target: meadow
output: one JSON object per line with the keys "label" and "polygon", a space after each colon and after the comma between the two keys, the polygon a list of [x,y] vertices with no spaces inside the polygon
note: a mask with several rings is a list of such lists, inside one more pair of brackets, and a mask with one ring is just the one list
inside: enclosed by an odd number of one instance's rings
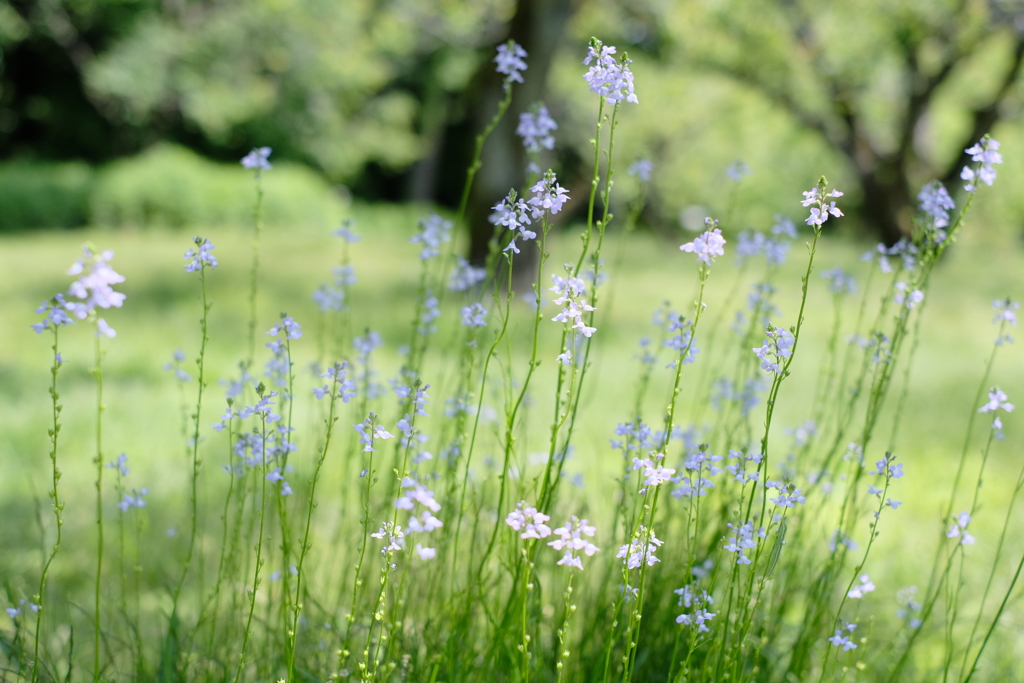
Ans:
{"label": "meadow", "polygon": [[[1021,434],[996,385],[1017,400],[1024,374],[1010,319],[1024,282],[1024,256],[1018,243],[974,223],[961,198],[946,227],[924,211],[913,244],[881,258],[877,247],[829,233],[842,216],[808,223],[808,207],[827,211],[832,195],[824,180],[780,222],[745,235],[726,220],[721,254],[716,229],[670,237],[639,231],[628,217],[549,229],[550,208],[533,213],[536,242],[520,231],[518,249],[544,253],[537,283],[507,286],[510,232],[498,231],[489,271],[456,292],[447,287],[462,243],[428,207],[352,205],[343,226],[264,230],[212,225],[198,230],[218,262],[180,255],[201,245],[179,230],[94,229],[2,237],[0,295],[2,512],[0,571],[9,605],[0,635],[5,680],[671,680],[1011,680],[1024,675],[1019,583]],[[59,328],[60,370],[53,374],[53,323],[36,335],[39,303],[68,290],[83,242],[90,244],[83,271],[106,261],[123,277],[124,303]],[[40,595],[40,575],[56,540],[50,448],[60,469],[61,541]],[[555,179],[537,176],[531,198],[554,198]],[[273,169],[255,170],[254,188],[273,193]],[[463,309],[477,302],[489,312],[474,326]],[[613,131],[615,107],[604,99],[599,119]],[[594,166],[607,207],[611,191],[600,163]],[[981,409],[995,399],[1002,429]],[[117,334],[98,336],[100,316]]]}

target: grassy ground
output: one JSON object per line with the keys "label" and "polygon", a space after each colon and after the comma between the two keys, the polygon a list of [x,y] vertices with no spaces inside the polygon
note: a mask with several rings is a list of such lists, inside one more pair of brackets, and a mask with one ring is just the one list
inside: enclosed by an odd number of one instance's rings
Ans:
{"label": "grassy ground", "polygon": [[[162,367],[179,347],[192,359],[198,349],[198,280],[182,271],[181,253],[191,246],[190,233],[90,230],[4,236],[0,253],[0,413],[4,427],[0,432],[0,576],[10,595],[31,595],[41,561],[40,525],[53,526],[45,499],[48,485],[49,335],[36,336],[28,326],[39,318],[31,311],[55,292],[66,291],[70,279],[65,273],[85,241],[116,252],[113,265],[125,278],[126,305],[104,317],[119,333],[109,344],[105,367],[104,459],[127,453],[131,472],[126,485],[151,489],[145,532],[155,553],[145,558],[144,569],[156,585],[171,583],[186,540],[177,531],[188,528],[187,489],[190,472],[182,435],[183,409],[178,386]],[[904,415],[893,445],[907,472],[895,495],[906,503],[885,525],[873,569],[878,613],[893,613],[897,588],[922,582],[942,520],[940,516],[982,371],[995,336],[990,301],[1024,293],[1024,254],[1014,242],[982,236],[969,224],[968,234],[936,272],[923,321]],[[600,305],[597,357],[573,454],[566,468],[580,488],[571,495],[598,525],[606,520],[619,462],[607,444],[616,423],[630,420],[638,339],[656,335],[651,312],[667,299],[680,311],[688,311],[695,294],[696,277],[692,258],[677,251],[679,242],[642,234],[610,235],[604,253],[613,286]],[[92,340],[86,328],[62,331],[62,374],[61,491],[66,500],[66,540],[49,580],[71,599],[73,620],[83,619],[94,547],[93,432],[95,425],[95,390],[91,375]],[[301,376],[296,403],[300,469],[309,465],[320,429],[309,389],[315,383],[306,368],[333,345],[319,333],[320,317],[309,295],[339,261],[340,244],[325,231],[267,232],[263,240],[259,331],[267,330],[285,310],[304,326],[306,336],[294,345]],[[364,240],[351,248],[358,281],[350,300],[357,325],[378,330],[387,342],[377,363],[384,380],[400,365],[399,347],[408,339],[418,273],[417,248],[407,242],[420,211],[415,207],[356,207],[352,210]],[[234,375],[246,334],[250,236],[242,230],[213,228],[197,231],[215,243],[221,266],[208,276],[212,309],[207,368],[210,389],[203,414],[204,500],[211,525],[227,479],[219,470],[223,445],[207,427],[223,412],[223,395],[215,380]],[[865,268],[857,257],[870,246],[830,236],[819,246],[806,317],[810,331],[780,397],[773,438],[779,444],[791,439],[785,428],[800,425],[812,411],[814,381],[823,358],[832,319],[831,297],[818,273],[838,265],[854,273],[862,285]],[[977,567],[987,567],[1024,446],[1024,434],[1012,414],[1006,421],[1006,439],[995,448],[975,528]],[[544,327],[539,381],[531,395],[528,436],[520,469],[527,476],[538,466],[528,453],[546,449],[546,425],[558,329]],[[735,290],[740,304],[758,269],[738,275],[729,256],[713,268],[707,320],[720,339],[730,335],[726,296]],[[805,255],[799,240],[777,280],[783,325],[794,324]],[[1024,367],[1019,346],[1007,346],[995,365],[994,378],[1015,400],[1024,402]],[[450,325],[442,325],[423,376],[436,386],[450,380]],[[645,418],[656,424],[669,394],[671,374],[659,363]],[[579,245],[573,229],[555,239],[550,264],[575,260]],[[521,304],[520,325],[513,337],[513,355],[525,359],[527,304]],[[1024,506],[1016,511],[1009,563],[1024,543]],[[1024,657],[1024,638],[1008,637],[1000,660]],[[1024,633],[1024,610],[1008,610],[1004,632]],[[328,528],[344,510],[324,494],[322,524]],[[703,348],[691,377],[719,371],[707,366],[708,349]],[[325,491],[339,490],[348,474],[331,470]],[[379,408],[386,422],[398,419],[390,397]],[[844,330],[855,313],[856,296],[843,305]],[[498,451],[490,431],[478,467],[486,468],[488,450]],[[166,608],[166,595],[155,592],[146,598],[154,609]],[[454,325],[456,298],[451,296],[442,320]],[[348,409],[339,422],[345,427],[362,419]],[[689,400],[683,404],[690,415],[710,412]],[[890,425],[882,424],[876,447],[889,440]],[[210,563],[216,548],[210,539],[203,547]],[[439,401],[430,412],[440,424],[443,412]],[[190,402],[196,389],[194,380],[184,387]],[[500,412],[500,401],[487,399]]]}

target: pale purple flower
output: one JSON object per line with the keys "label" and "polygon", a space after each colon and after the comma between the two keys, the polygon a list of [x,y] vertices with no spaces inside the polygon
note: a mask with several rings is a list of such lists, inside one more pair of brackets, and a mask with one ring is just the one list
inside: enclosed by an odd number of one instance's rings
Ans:
{"label": "pale purple flower", "polygon": [[514,189],[509,192],[506,198],[493,207],[495,213],[491,219],[492,223],[503,225],[514,232],[518,229],[519,235],[513,234],[512,240],[504,250],[520,253],[515,240],[521,237],[524,240],[536,239],[537,234],[526,227],[532,223],[529,214],[530,210],[525,201],[518,197]]}
{"label": "pale purple flower", "polygon": [[131,507],[141,508],[147,506],[147,501],[143,498],[150,493],[148,488],[137,489],[133,489],[131,493],[125,493],[122,501],[118,503],[118,508],[123,512],[127,512]]}
{"label": "pale purple flower", "polygon": [[293,318],[282,314],[281,321],[273,326],[266,334],[277,337],[283,331],[285,335],[285,339],[292,340],[298,339],[302,337],[301,326]]}
{"label": "pale purple flower", "polygon": [[796,239],[798,235],[796,228],[792,220],[783,214],[775,214],[774,219],[774,223],[771,229],[772,235],[789,237],[791,239]]}
{"label": "pale purple flower", "polygon": [[542,179],[531,188],[533,195],[528,201],[533,219],[542,218],[545,214],[550,215],[557,214],[569,199],[567,191],[558,184],[554,173],[549,170]]}
{"label": "pale purple flower", "polygon": [[515,133],[523,139],[524,146],[529,153],[539,153],[542,149],[553,150],[555,143],[555,138],[551,133],[559,127],[551,117],[546,106],[538,103],[533,111],[520,113],[519,122]]}
{"label": "pale purple flower", "polygon": [[831,644],[837,647],[841,647],[846,651],[857,648],[857,645],[850,639],[848,635],[844,635],[844,630],[851,636],[857,624],[846,623],[844,627],[835,630],[835,635],[827,639]]}
{"label": "pale purple flower", "polygon": [[417,555],[423,560],[430,560],[436,557],[436,548],[425,548],[420,544],[416,544],[414,549]]}
{"label": "pale purple flower", "polygon": [[971,534],[967,532],[967,527],[971,521],[971,515],[966,511],[952,516],[954,521],[945,535],[949,538],[960,538],[960,545],[970,545],[975,543],[975,539]]}
{"label": "pale purple flower", "polygon": [[977,171],[966,165],[961,172],[961,178],[966,181],[965,190],[972,193],[977,191],[976,180],[980,180],[990,187],[996,176],[996,172],[992,165],[1002,163],[1002,157],[998,150],[1000,146],[999,142],[986,135],[977,143],[964,151],[972,156],[972,161],[981,164]]}
{"label": "pale purple flower", "polygon": [[640,525],[629,544],[621,546],[616,557],[623,560],[628,569],[638,568],[645,564],[652,566],[661,560],[654,554],[663,543],[655,534],[653,530]]}
{"label": "pale purple flower", "polygon": [[705,225],[710,228],[691,242],[681,245],[680,250],[685,252],[694,253],[699,261],[709,266],[713,263],[715,257],[724,255],[724,246],[726,242],[719,228],[715,227],[718,222],[706,217]]}
{"label": "pale purple flower", "polygon": [[643,182],[649,182],[650,180],[653,169],[653,164],[650,160],[643,158],[636,160],[627,170],[627,174],[638,177]]}
{"label": "pale purple flower", "polygon": [[210,253],[215,247],[210,240],[197,236],[193,239],[198,249],[190,249],[184,254],[184,258],[189,262],[184,265],[186,272],[194,272],[202,269],[206,267],[215,268],[218,266],[217,258]]}
{"label": "pale purple flower", "polygon": [[677,623],[688,626],[697,626],[697,633],[706,633],[710,631],[707,625],[717,614],[708,612],[707,607],[715,602],[713,597],[704,589],[699,596],[689,585],[672,591],[679,596],[678,606],[687,609],[693,609],[692,613],[682,613],[676,619]]}
{"label": "pale purple flower", "polygon": [[752,349],[761,362],[761,368],[778,375],[784,371],[782,367],[792,355],[796,337],[787,329],[776,327],[769,323],[766,330],[766,338],[761,347]]}
{"label": "pale purple flower", "polygon": [[38,314],[46,314],[42,321],[31,325],[32,329],[39,335],[48,328],[52,324],[56,328],[76,323],[67,315],[66,310],[68,309],[67,304],[62,294],[57,294],[52,299],[43,302],[41,306],[34,311]]}
{"label": "pale purple flower", "polygon": [[245,168],[255,170],[258,172],[261,170],[270,170],[272,167],[268,159],[272,151],[270,147],[253,148],[246,156],[242,158],[241,163]]}
{"label": "pale purple flower", "polygon": [[909,284],[905,282],[898,282],[894,285],[897,291],[893,299],[895,303],[903,305],[908,309],[912,309],[924,300],[924,295],[923,291],[916,289],[911,290]]}
{"label": "pale purple flower", "polygon": [[348,219],[344,219],[341,224],[340,227],[332,232],[332,235],[342,238],[346,243],[353,243],[361,241],[361,236],[354,232],[352,229],[355,225],[355,221]]}
{"label": "pale purple flower", "polygon": [[825,193],[825,185],[818,185],[808,191],[803,192],[804,199],[801,203],[806,207],[814,205],[810,210],[810,214],[805,222],[819,230],[830,214],[837,217],[845,215],[837,207],[835,201],[829,201],[830,198],[837,198],[843,196],[842,192],[835,190]]}
{"label": "pale purple flower", "polygon": [[579,520],[575,515],[562,527],[555,528],[552,533],[559,537],[547,544],[559,552],[565,550],[565,555],[556,564],[576,568],[582,571],[583,567],[581,560],[576,551],[581,551],[589,557],[598,552],[599,548],[582,536],[593,537],[596,532],[596,528],[588,524],[588,519]]}
{"label": "pale purple flower", "polygon": [[603,97],[608,104],[614,106],[622,101],[638,103],[634,90],[633,75],[628,66],[633,62],[624,56],[620,59],[615,58],[616,48],[612,46],[605,46],[598,39],[592,39],[588,51],[588,55],[582,64],[589,65],[594,62],[584,77],[591,91]]}
{"label": "pale purple flower", "polygon": [[[1011,300],[1010,298],[993,300],[992,307],[997,313],[992,322],[997,323],[1004,321],[1016,327],[1017,323],[1017,317],[1014,311],[1020,309],[1020,302]],[[35,312],[42,312],[42,309]]]}
{"label": "pale purple flower", "polygon": [[96,337],[104,336],[110,338],[114,338],[116,335],[116,331],[108,325],[106,321],[102,318],[98,318],[96,322],[97,324],[97,328]]}
{"label": "pale purple flower", "polygon": [[462,320],[462,325],[468,327],[486,327],[487,323],[486,319],[487,311],[481,303],[474,303],[461,309]]}
{"label": "pale purple flower", "polygon": [[125,294],[113,291],[112,285],[124,282],[124,277],[114,271],[109,264],[114,255],[112,251],[105,251],[95,255],[88,246],[83,246],[84,257],[80,259],[68,270],[68,274],[81,276],[70,286],[70,294],[83,301],[65,303],[66,308],[78,319],[84,319],[97,308],[121,307],[125,298]]}
{"label": "pale purple flower", "polygon": [[552,535],[552,530],[546,523],[551,518],[532,507],[527,505],[525,501],[520,501],[517,505],[516,509],[509,513],[506,518],[505,523],[520,534],[521,539],[541,539]]}
{"label": "pale purple flower", "polygon": [[431,213],[419,219],[418,224],[418,233],[410,238],[409,242],[423,245],[419,259],[426,260],[440,255],[440,246],[451,239],[452,222],[444,219],[435,213]]}
{"label": "pale purple flower", "polygon": [[743,178],[752,174],[753,172],[747,164],[741,160],[736,160],[728,166],[725,171],[726,176],[731,180],[738,183],[743,180]]}
{"label": "pale purple flower", "polygon": [[1014,408],[1014,404],[1008,402],[1008,398],[1007,394],[997,387],[992,387],[989,392],[988,397],[988,402],[979,408],[977,412],[982,413],[994,412],[1001,409],[1007,412],[1012,412]]}
{"label": "pale purple flower", "polygon": [[468,290],[484,280],[486,277],[486,269],[473,266],[464,258],[460,255],[457,255],[457,263],[452,272],[449,278],[449,290],[457,292]]}
{"label": "pale purple flower", "polygon": [[512,39],[505,44],[498,46],[496,56],[493,61],[497,64],[496,72],[506,75],[505,81],[506,85],[516,82],[524,82],[521,73],[528,68],[525,59],[528,55],[524,49]]}
{"label": "pale purple flower", "polygon": [[829,281],[828,287],[831,292],[838,295],[847,294],[852,294],[856,292],[856,284],[854,278],[851,274],[845,273],[841,268],[837,267],[836,268],[822,272],[821,277]]}
{"label": "pale purple flower", "polygon": [[917,197],[921,211],[931,217],[933,227],[942,228],[949,226],[949,211],[955,208],[955,203],[942,183],[937,180],[933,180],[923,186]]}

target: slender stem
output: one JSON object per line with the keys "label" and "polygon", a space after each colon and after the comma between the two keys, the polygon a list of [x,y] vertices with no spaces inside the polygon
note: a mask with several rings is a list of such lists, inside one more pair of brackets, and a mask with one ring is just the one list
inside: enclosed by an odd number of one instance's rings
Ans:
{"label": "slender stem", "polygon": [[95,339],[95,368],[94,373],[97,385],[96,457],[94,461],[97,471],[97,478],[95,484],[97,497],[96,502],[98,536],[97,549],[96,579],[94,593],[94,646],[93,679],[94,683],[98,683],[100,679],[101,610],[101,580],[103,560],[103,516],[102,493],[103,460],[102,451],[102,414],[104,409],[103,398],[102,358],[101,337],[98,322],[98,318],[94,317]]}
{"label": "slender stem", "polygon": [[52,428],[48,430],[51,442],[50,458],[52,465],[52,489],[50,496],[53,502],[53,509],[56,525],[56,538],[54,544],[41,572],[38,594],[34,597],[38,607],[36,614],[36,623],[34,641],[34,650],[31,679],[33,683],[38,682],[39,647],[42,613],[46,604],[45,595],[46,580],[49,569],[60,548],[63,522],[63,505],[60,501],[58,493],[58,483],[62,475],[57,464],[57,448],[60,429],[59,417],[62,407],[59,403],[59,395],[57,391],[57,377],[61,363],[58,348],[58,337],[59,327],[55,324],[53,328],[54,335],[53,344],[54,359],[51,369],[51,386],[49,390],[52,401]]}
{"label": "slender stem", "polygon": [[249,608],[242,646],[234,679],[234,683],[238,683],[244,666],[247,647],[252,634],[251,629],[255,606],[257,590],[260,584],[260,571],[263,564],[262,551],[266,502],[266,469],[267,465],[266,454],[267,433],[266,422],[267,412],[260,412],[261,424],[261,463],[258,469],[258,475],[261,481],[261,499],[259,517],[259,532],[256,548],[256,559],[252,589],[249,595]]}

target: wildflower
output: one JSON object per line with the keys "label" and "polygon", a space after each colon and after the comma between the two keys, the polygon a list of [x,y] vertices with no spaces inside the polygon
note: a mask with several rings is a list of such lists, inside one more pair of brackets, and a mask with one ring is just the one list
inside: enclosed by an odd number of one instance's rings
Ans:
{"label": "wildflower", "polygon": [[949,223],[949,211],[955,208],[955,204],[945,187],[936,179],[923,186],[917,197],[920,209],[932,219],[931,224],[936,229],[947,227]]}
{"label": "wildflower", "polygon": [[532,221],[528,215],[529,208],[524,199],[517,198],[517,194],[513,188],[504,200],[493,207],[495,214],[492,222],[508,227],[512,232],[519,231],[519,235],[514,235],[510,243],[504,250],[520,253],[515,240],[520,237],[524,240],[528,240],[537,238],[536,233],[526,228]]}
{"label": "wildflower", "polygon": [[794,508],[796,504],[804,504],[806,501],[806,496],[802,495],[803,491],[801,489],[797,489],[793,483],[786,483],[768,480],[766,488],[775,489],[780,493],[777,497],[768,499],[780,507]]}
{"label": "wildflower", "polygon": [[736,160],[726,168],[725,173],[729,179],[735,182],[741,182],[743,178],[752,174],[753,172],[747,164],[741,160]]}
{"label": "wildflower", "polygon": [[823,223],[827,221],[830,214],[837,217],[845,215],[837,207],[835,202],[828,199],[841,197],[845,193],[835,190],[825,193],[826,185],[823,178],[817,186],[808,191],[803,192],[804,199],[801,203],[805,207],[816,205],[810,209],[810,214],[805,222],[809,225],[813,226],[819,231]]}
{"label": "wildflower", "polygon": [[430,511],[425,511],[418,517],[414,516],[410,517],[408,524],[409,532],[428,533],[443,526],[442,522],[432,515]]}
{"label": "wildflower", "polygon": [[507,86],[514,82],[524,82],[521,73],[528,68],[524,60],[528,56],[525,50],[512,39],[505,44],[498,46],[496,56],[493,61],[497,63],[496,72],[507,75],[504,82]]}
{"label": "wildflower", "polygon": [[352,229],[355,225],[355,221],[348,219],[342,220],[342,222],[340,227],[332,232],[332,235],[342,238],[345,242],[352,243],[361,241],[361,236],[354,232]]}
{"label": "wildflower", "polygon": [[907,309],[912,309],[917,304],[923,301],[924,297],[924,293],[920,290],[916,289],[909,291],[910,285],[905,282],[897,282],[895,285],[897,292],[894,296],[894,302],[901,305],[905,305]]}
{"label": "wildflower", "polygon": [[582,550],[588,557],[593,556],[600,549],[582,536],[594,537],[597,528],[589,525],[587,519],[580,520],[574,515],[563,527],[559,527],[553,530],[553,534],[560,537],[547,543],[557,551],[565,550],[565,556],[555,564],[578,568],[581,572],[583,568],[581,559],[576,555],[576,551]]}
{"label": "wildflower", "polygon": [[649,182],[653,168],[653,164],[650,160],[643,158],[637,160],[627,168],[627,174],[629,175],[638,177],[642,182]]}
{"label": "wildflower", "polygon": [[[731,530],[732,536],[729,543],[723,546],[726,551],[739,554],[736,561],[737,564],[751,564],[750,558],[746,556],[744,551],[748,549],[753,549],[757,547],[757,543],[754,539],[754,530],[753,523],[748,521],[738,528],[731,523],[727,523],[727,527]],[[765,531],[763,527],[760,527],[758,535],[763,538],[765,537]]]}
{"label": "wildflower", "polygon": [[428,560],[436,558],[436,549],[432,548],[425,548],[420,544],[416,544],[414,549],[417,555],[423,560]]}
{"label": "wildflower", "polygon": [[116,335],[116,331],[108,325],[103,318],[97,318],[97,330],[96,337],[105,336],[109,338],[114,338]]}
{"label": "wildflower", "polygon": [[422,336],[427,336],[437,331],[437,326],[432,324],[441,314],[439,304],[439,300],[435,297],[430,289],[427,289],[424,294],[423,309],[421,320],[418,331]]}
{"label": "wildflower", "polygon": [[468,306],[463,307],[461,312],[462,318],[462,325],[468,327],[483,327],[487,326],[486,315],[487,317],[487,311],[481,303],[474,303]]}
{"label": "wildflower", "polygon": [[[335,363],[319,376],[337,382],[338,386],[338,398],[341,398],[344,403],[348,403],[356,394],[356,387],[354,381],[348,378],[348,361],[343,361],[340,363]],[[326,385],[321,388],[314,388],[313,392],[318,399],[322,399],[332,391]]]}
{"label": "wildflower", "polygon": [[711,613],[707,610],[708,606],[714,603],[713,597],[704,589],[699,597],[689,585],[685,587],[672,591],[679,596],[678,606],[688,609],[693,609],[693,613],[683,613],[676,618],[677,623],[688,626],[695,625],[698,633],[705,633],[710,631],[706,624],[715,617],[717,613]]}
{"label": "wildflower", "polygon": [[210,253],[215,247],[209,240],[196,236],[193,241],[199,249],[190,249],[185,253],[184,258],[189,261],[184,267],[187,272],[194,272],[200,270],[205,267],[216,268],[218,264],[217,258]]}
{"label": "wildflower", "polygon": [[848,597],[852,599],[859,599],[864,597],[864,595],[875,590],[876,589],[875,585],[871,582],[868,574],[863,574],[860,578],[860,584],[851,589],[848,593]]}
{"label": "wildflower", "polygon": [[920,612],[922,605],[914,599],[917,591],[917,587],[912,585],[901,589],[897,592],[897,599],[901,607],[896,610],[896,614],[899,619],[907,621],[907,625],[912,629],[916,629],[922,625],[922,619],[911,616],[915,613]]}
{"label": "wildflower", "polygon": [[833,293],[838,295],[845,294],[852,294],[856,292],[856,284],[852,275],[845,273],[841,268],[837,267],[822,273],[821,277],[829,281],[829,290]]}
{"label": "wildflower", "polygon": [[371,537],[381,540],[385,540],[385,544],[381,551],[382,555],[388,556],[395,551],[401,550],[404,545],[404,539],[405,535],[401,526],[397,526],[392,522],[384,522],[377,532],[370,534]]}
{"label": "wildflower", "polygon": [[424,408],[429,397],[426,393],[426,390],[430,388],[429,384],[417,389],[413,400],[413,404],[416,409],[415,411],[415,415],[426,417],[430,416],[424,412]]}
{"label": "wildflower", "polygon": [[792,355],[796,337],[789,331],[769,324],[766,330],[766,338],[761,347],[752,349],[761,362],[761,368],[779,375],[783,372],[782,366]]}
{"label": "wildflower", "polygon": [[65,303],[65,307],[78,319],[84,319],[97,307],[101,308],[120,307],[125,299],[125,294],[113,291],[112,285],[124,282],[124,277],[114,271],[109,264],[114,255],[112,251],[105,251],[95,255],[89,246],[83,246],[84,257],[76,261],[68,271],[69,275],[81,275],[71,285],[69,294],[83,301]]}
{"label": "wildflower", "polygon": [[12,620],[16,618],[21,612],[20,608],[15,608],[6,608],[6,612]]}
{"label": "wildflower", "polygon": [[857,645],[850,639],[848,635],[843,635],[844,631],[851,635],[856,627],[856,624],[847,623],[842,627],[835,630],[835,635],[827,639],[831,644],[837,647],[841,647],[846,651],[857,648]]}
{"label": "wildflower", "polygon": [[1007,412],[1012,412],[1015,406],[1007,401],[1007,395],[999,387],[994,387],[990,389],[988,396],[989,400],[986,404],[979,408],[977,412],[982,413],[992,412],[1001,409]]}
{"label": "wildflower", "polygon": [[326,283],[321,283],[317,289],[312,295],[312,299],[318,306],[320,312],[341,311],[343,307],[345,294],[343,290],[334,287]]}
{"label": "wildflower", "polygon": [[527,505],[525,501],[520,501],[515,509],[507,515],[505,523],[516,531],[521,531],[520,538],[525,539],[541,539],[550,536],[552,531],[546,524],[550,517]]}
{"label": "wildflower", "polygon": [[604,46],[601,41],[591,38],[588,54],[582,64],[587,65],[594,63],[583,77],[587,82],[591,91],[603,97],[608,104],[614,106],[622,101],[639,103],[634,91],[633,75],[628,66],[633,62],[624,55],[619,59],[615,59],[616,48],[612,46]]}
{"label": "wildflower", "polygon": [[528,201],[533,219],[542,218],[545,213],[551,215],[557,214],[569,198],[566,190],[558,184],[554,173],[549,170],[542,179],[537,182],[531,189],[533,196]]}
{"label": "wildflower", "polygon": [[726,241],[722,235],[721,230],[716,227],[719,222],[705,217],[705,224],[709,229],[690,242],[680,246],[680,250],[696,254],[699,261],[709,266],[713,263],[715,257],[724,255],[724,245]]}
{"label": "wildflower", "polygon": [[563,365],[568,366],[572,364],[572,358],[571,351],[567,349],[561,354],[556,357],[556,360],[562,363]]}
{"label": "wildflower", "polygon": [[52,299],[43,302],[41,306],[34,311],[38,314],[47,314],[42,321],[31,326],[36,333],[40,334],[52,324],[56,328],[76,323],[67,315],[68,306],[62,294],[57,294]]}
{"label": "wildflower", "polygon": [[671,480],[677,470],[663,467],[658,463],[664,458],[664,454],[660,453],[651,453],[652,459],[642,459],[635,457],[633,459],[633,470],[643,470],[641,475],[645,477],[644,487],[641,491],[641,495],[646,492],[646,487],[653,486],[658,486]]}
{"label": "wildflower", "polygon": [[949,538],[960,538],[960,545],[969,545],[974,543],[975,539],[966,529],[972,518],[969,512],[965,511],[953,516],[954,521],[945,535]]}
{"label": "wildflower", "polygon": [[163,371],[169,371],[174,370],[176,379],[180,382],[184,383],[189,381],[192,377],[185,370],[181,368],[180,364],[186,360],[186,356],[182,350],[178,349],[172,354],[172,361],[171,361],[163,365]]}
{"label": "wildflower", "polygon": [[531,153],[539,153],[542,149],[553,150],[556,138],[550,133],[558,128],[557,123],[551,118],[547,108],[539,102],[532,111],[520,113],[519,122],[515,133],[520,136],[527,151]]}
{"label": "wildflower", "polygon": [[[1004,321],[1016,327],[1017,323],[1017,318],[1014,311],[1020,308],[1020,302],[1013,301],[1009,298],[999,300],[993,300],[992,307],[997,313],[992,322],[996,323]],[[42,312],[41,310],[36,310],[37,313]]]}
{"label": "wildflower", "polygon": [[297,323],[289,316],[282,314],[280,323],[274,325],[266,334],[277,337],[283,331],[287,340],[294,340],[302,337],[301,326]]}
{"label": "wildflower", "polygon": [[272,167],[268,159],[273,150],[269,147],[262,147],[258,148],[253,148],[246,156],[242,158],[241,163],[245,168],[255,170],[258,172],[261,170],[270,170]]}
{"label": "wildflower", "polygon": [[798,235],[796,228],[792,220],[783,214],[776,214],[774,217],[774,223],[770,231],[772,235],[789,237],[791,239],[796,239]]}
{"label": "wildflower", "polygon": [[468,290],[486,278],[486,269],[473,266],[463,257],[460,254],[457,258],[457,263],[452,272],[449,278],[449,290],[457,292]]}
{"label": "wildflower", "polygon": [[444,219],[435,213],[432,213],[419,219],[417,226],[419,232],[408,240],[412,243],[422,244],[423,248],[420,253],[420,260],[426,260],[440,255],[440,246],[451,239],[452,222]]}
{"label": "wildflower", "polygon": [[121,477],[124,477],[128,475],[130,471],[127,466],[128,458],[124,452],[117,457],[116,461],[109,462],[106,467],[109,469],[117,469]]}
{"label": "wildflower", "polygon": [[964,187],[966,191],[973,193],[977,191],[975,181],[979,179],[987,185],[991,187],[997,174],[992,165],[1002,163],[1002,158],[998,150],[1000,146],[999,142],[986,135],[977,143],[964,151],[971,156],[973,161],[981,165],[976,171],[969,166],[964,166],[960,178],[967,181]]}
{"label": "wildflower", "polygon": [[131,507],[141,508],[146,506],[147,502],[143,497],[149,494],[149,488],[143,488],[138,490],[133,489],[131,493],[125,493],[122,501],[118,503],[118,508],[123,512],[127,512]]}
{"label": "wildflower", "polygon": [[[730,450],[729,458],[738,460],[737,464],[726,465],[724,469],[734,475],[734,481],[744,484],[753,481],[758,481],[760,472],[757,469],[763,457],[761,453],[746,454],[741,451],[735,450]],[[746,472],[746,462],[752,462],[755,466],[755,471],[751,473]]]}
{"label": "wildflower", "polygon": [[648,529],[640,525],[629,544],[621,546],[616,557],[622,559],[628,569],[638,568],[645,563],[650,567],[661,560],[653,555],[664,542],[657,539],[653,529]]}

